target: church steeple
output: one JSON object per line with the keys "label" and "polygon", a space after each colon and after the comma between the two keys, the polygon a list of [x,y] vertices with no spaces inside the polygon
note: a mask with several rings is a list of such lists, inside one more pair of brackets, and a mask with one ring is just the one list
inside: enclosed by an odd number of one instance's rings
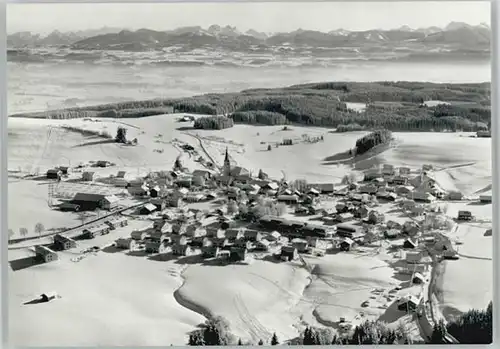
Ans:
{"label": "church steeple", "polygon": [[228,152],[228,148],[226,147],[225,157],[224,160],[223,171],[224,175],[228,175],[230,174],[231,166]]}

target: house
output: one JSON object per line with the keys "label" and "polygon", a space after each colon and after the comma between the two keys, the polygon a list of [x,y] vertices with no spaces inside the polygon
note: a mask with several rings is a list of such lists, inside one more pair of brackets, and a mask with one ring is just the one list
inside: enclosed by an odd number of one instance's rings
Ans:
{"label": "house", "polygon": [[102,160],[100,160],[96,162],[96,166],[99,167],[107,167],[111,165],[112,164],[108,161]]}
{"label": "house", "polygon": [[388,239],[393,239],[398,238],[400,233],[399,230],[395,229],[389,229],[384,232],[384,237]]}
{"label": "house", "polygon": [[310,188],[308,191],[308,194],[315,196],[319,196],[320,195],[320,191],[319,190],[314,188]]}
{"label": "house", "polygon": [[193,238],[195,238],[205,236],[207,235],[207,230],[201,226],[200,226],[196,224],[192,224],[192,225],[187,226],[186,231],[186,236]]}
{"label": "house", "polygon": [[161,192],[161,190],[159,186],[153,186],[149,191],[149,195],[154,198],[156,198],[160,196]]}
{"label": "house", "polygon": [[200,236],[191,239],[191,243],[189,243],[193,246],[199,247],[203,247],[212,246],[212,242],[208,237],[204,236]]}
{"label": "house", "polygon": [[49,169],[46,173],[46,178],[49,179],[59,179],[62,175],[62,171],[58,169]]}
{"label": "house", "polygon": [[409,295],[398,299],[397,303],[397,307],[399,311],[404,311],[408,312],[415,311],[418,307],[421,302],[421,298],[411,295]]}
{"label": "house", "polygon": [[319,249],[327,250],[327,245],[328,245],[326,241],[322,239],[315,237],[309,237],[307,240],[309,246]]}
{"label": "house", "polygon": [[[262,240],[255,242],[254,246],[255,250],[262,251],[268,251],[271,244],[267,239],[262,239]],[[249,241],[246,243],[250,243]]]}
{"label": "house", "polygon": [[148,215],[156,211],[157,209],[158,208],[154,205],[150,203],[148,203],[146,204],[140,208],[139,213],[142,215]]}
{"label": "house", "polygon": [[268,240],[272,241],[276,241],[276,242],[280,240],[281,239],[281,235],[278,231],[274,231],[270,233],[267,237]]}
{"label": "house", "polygon": [[104,223],[108,225],[109,226],[111,230],[113,230],[119,227],[123,227],[128,225],[128,221],[127,217],[121,216],[119,217],[115,217],[105,221]]}
{"label": "house", "polygon": [[380,212],[373,210],[368,214],[367,222],[371,224],[379,224],[384,222],[385,218],[384,214]]}
{"label": "house", "polygon": [[184,201],[191,203],[199,202],[203,200],[205,197],[203,194],[199,193],[189,193],[183,197]]}
{"label": "house", "polygon": [[416,202],[412,200],[405,200],[401,201],[401,204],[400,204],[403,210],[409,210],[413,209],[416,205]]}
{"label": "house", "polygon": [[173,255],[180,256],[189,256],[194,254],[195,252],[190,246],[186,245],[182,245],[174,244],[172,247],[172,251]]}
{"label": "house", "polygon": [[479,200],[481,201],[479,202],[486,203],[492,203],[492,195],[490,194],[488,195],[480,195]]}
{"label": "house", "polygon": [[454,201],[458,201],[463,199],[463,193],[459,191],[449,191],[447,195],[447,199],[450,200]]}
{"label": "house", "polygon": [[206,258],[215,258],[219,257],[219,254],[221,250],[221,248],[214,246],[205,246],[201,248],[202,254],[202,256]]}
{"label": "house", "polygon": [[117,176],[116,174],[116,178],[124,179],[126,175],[126,171],[118,171]]}
{"label": "house", "polygon": [[95,172],[94,172],[86,171],[88,172],[83,172],[82,175],[82,181],[93,181],[94,179]]}
{"label": "house", "polygon": [[302,239],[296,238],[298,239],[293,239],[291,242],[293,247],[295,247],[299,253],[303,253],[307,251],[309,247],[308,241]]}
{"label": "house", "polygon": [[348,212],[348,206],[344,203],[339,203],[334,207],[336,208],[336,212],[339,213],[343,213]]}
{"label": "house", "polygon": [[82,231],[82,236],[92,239],[96,236],[108,234],[110,229],[108,225],[104,224],[100,225],[87,228]]}
{"label": "house", "polygon": [[229,240],[225,238],[212,238],[211,240],[213,245],[218,247],[223,248],[230,245]]}
{"label": "house", "polygon": [[241,238],[237,240],[236,239],[233,243],[233,247],[234,246],[242,248],[251,249],[253,246],[252,242],[244,240],[245,239]]}
{"label": "house", "polygon": [[299,198],[295,195],[280,195],[276,198],[278,202],[282,202],[288,204],[298,204],[299,200]]}
{"label": "house", "polygon": [[178,178],[175,182],[176,185],[181,188],[191,188],[192,184],[193,184],[192,179],[193,178]]}
{"label": "house", "polygon": [[332,193],[336,190],[335,189],[334,183],[321,183],[317,184],[310,184],[309,187],[312,188],[316,189],[318,191],[322,194],[327,194]]}
{"label": "house", "polygon": [[264,184],[262,187],[262,189],[267,190],[265,191],[270,190],[278,190],[279,186],[276,182],[271,182]]}
{"label": "house", "polygon": [[207,237],[214,238],[221,238],[225,237],[225,231],[221,229],[214,227],[210,227],[208,228],[207,229]]}
{"label": "house", "polygon": [[137,196],[147,196],[149,192],[149,188],[145,185],[141,186],[129,186],[127,189],[130,195]]}
{"label": "house", "polygon": [[413,190],[409,195],[409,197],[415,201],[420,201],[424,202],[429,203],[433,202],[435,200],[434,196],[429,193],[421,191],[419,191]]}
{"label": "house", "polygon": [[244,231],[244,234],[243,239],[247,241],[256,242],[261,240],[262,239],[262,235],[259,231],[247,229],[247,230]]}
{"label": "house", "polygon": [[58,169],[60,170],[62,175],[68,175],[71,169],[70,167],[66,166],[59,166]]}
{"label": "house", "polygon": [[399,175],[392,178],[392,183],[395,185],[401,185],[403,186],[407,184],[408,182],[408,177]]}
{"label": "house", "polygon": [[186,245],[188,242],[187,237],[184,235],[173,235],[169,237],[171,238],[170,239],[173,244],[180,245]]}
{"label": "house", "polygon": [[243,238],[244,236],[244,232],[242,229],[234,228],[229,228],[231,229],[227,229],[225,233],[225,237],[231,241],[237,240]]}
{"label": "house", "polygon": [[205,179],[203,180],[207,180],[213,177],[213,173],[207,170],[194,170],[192,173],[193,178],[195,177],[199,177]]}
{"label": "house", "polygon": [[409,238],[405,240],[403,244],[403,247],[409,249],[413,249],[417,247],[418,245],[418,241],[414,240],[410,238]]}
{"label": "house", "polygon": [[406,262],[409,264],[417,264],[421,262],[423,257],[421,252],[406,252]]}
{"label": "house", "polygon": [[385,186],[386,183],[384,179],[379,177],[377,178],[375,178],[370,182],[374,185],[378,187],[376,188],[379,188]]}
{"label": "house", "polygon": [[412,283],[417,284],[424,284],[426,280],[424,276],[420,273],[418,272],[414,274],[412,281]]}
{"label": "house", "polygon": [[134,241],[132,238],[120,238],[115,241],[115,245],[117,248],[124,249],[131,249]]}
{"label": "house", "polygon": [[463,221],[469,221],[473,219],[472,213],[469,211],[465,211],[461,210],[459,211],[458,212],[457,219]]}
{"label": "house", "polygon": [[399,175],[402,176],[406,176],[410,175],[411,171],[412,170],[408,167],[399,167]]}
{"label": "house", "polygon": [[352,247],[354,243],[355,242],[351,239],[349,238],[345,238],[340,242],[339,246],[341,251],[349,251]]}
{"label": "house", "polygon": [[369,211],[367,207],[364,205],[360,205],[354,212],[354,217],[360,218],[364,218],[368,216]]}
{"label": "house", "polygon": [[181,195],[177,195],[175,194],[170,196],[169,196],[166,201],[166,205],[167,205],[170,207],[178,207],[176,208],[182,207],[182,203],[183,203]]}
{"label": "house", "polygon": [[411,194],[414,189],[412,186],[406,186],[402,185],[395,188],[395,192],[397,195],[404,196]]}
{"label": "house", "polygon": [[142,241],[146,239],[147,235],[148,235],[147,232],[143,231],[132,231],[131,234],[131,239],[138,241]]}
{"label": "house", "polygon": [[403,224],[402,229],[402,233],[412,236],[413,236],[419,233],[420,231],[420,226],[419,224],[412,221],[407,221]]}
{"label": "house", "polygon": [[378,190],[378,187],[374,185],[368,184],[366,185],[364,185],[359,188],[359,192],[361,193],[372,194],[376,194]]}
{"label": "house", "polygon": [[165,239],[164,235],[161,231],[155,230],[151,230],[147,232],[146,240],[158,242],[162,241],[162,239]]}
{"label": "house", "polygon": [[58,234],[56,234],[53,239],[54,239],[54,244],[58,249],[63,250],[67,250],[76,247],[76,242],[72,239],[68,237]]}
{"label": "house", "polygon": [[352,225],[348,224],[340,224],[338,225],[337,226],[337,235],[340,237],[345,237],[352,238],[353,235],[357,233],[363,233],[363,227],[361,226]]}
{"label": "house", "polygon": [[395,174],[395,169],[393,165],[387,164],[383,164],[382,169],[382,174],[385,175],[391,176]]}
{"label": "house", "polygon": [[127,188],[128,184],[128,183],[125,179],[121,178],[112,178],[110,182],[116,187]]}
{"label": "house", "polygon": [[457,254],[459,253],[453,250],[445,250],[443,253],[443,258],[449,260],[458,260],[460,256]]}
{"label": "house", "polygon": [[101,208],[107,210],[111,211],[119,206],[120,199],[114,195],[108,195],[104,197],[101,203]]}
{"label": "house", "polygon": [[410,211],[413,216],[419,216],[424,215],[426,210],[425,209],[422,205],[416,205],[418,206],[414,206]]}
{"label": "house", "polygon": [[353,214],[349,212],[344,212],[346,213],[342,213],[335,215],[335,220],[342,223],[342,222],[346,222],[354,220],[354,216]]}
{"label": "house", "polygon": [[292,246],[283,246],[281,249],[281,251],[280,256],[282,260],[290,261],[298,259],[299,255],[298,252],[296,248]]}
{"label": "house", "polygon": [[167,207],[167,202],[165,199],[157,197],[150,199],[150,203],[156,206],[157,211],[162,211],[166,209]]}
{"label": "house", "polygon": [[375,167],[364,171],[364,179],[365,181],[369,181],[376,178],[381,176],[382,174],[381,170],[379,167]]}
{"label": "house", "polygon": [[426,164],[422,165],[422,172],[426,173],[424,172],[432,171],[433,169],[433,165],[429,164]]}
{"label": "house", "polygon": [[245,261],[247,257],[247,248],[231,247],[230,252],[230,259],[233,261]]}
{"label": "house", "polygon": [[35,250],[36,258],[46,263],[57,260],[59,258],[58,257],[57,253],[45,246],[39,245],[35,245]]}

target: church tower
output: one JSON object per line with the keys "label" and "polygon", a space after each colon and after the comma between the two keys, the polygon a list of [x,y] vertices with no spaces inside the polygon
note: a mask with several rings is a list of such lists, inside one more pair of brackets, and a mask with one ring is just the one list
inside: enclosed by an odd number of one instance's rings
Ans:
{"label": "church tower", "polygon": [[228,148],[226,146],[225,159],[224,157],[223,171],[223,175],[228,176],[230,175],[231,170],[231,166],[228,152]]}

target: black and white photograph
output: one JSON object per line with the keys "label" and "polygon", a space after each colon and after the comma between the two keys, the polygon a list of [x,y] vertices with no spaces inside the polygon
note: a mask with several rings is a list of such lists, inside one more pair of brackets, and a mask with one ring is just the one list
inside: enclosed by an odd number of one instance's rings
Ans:
{"label": "black and white photograph", "polygon": [[8,338],[12,346],[145,346],[439,344],[488,344],[493,342],[493,244],[491,103],[492,53],[491,3],[486,1],[307,2],[8,3],[7,12],[8,218]]}

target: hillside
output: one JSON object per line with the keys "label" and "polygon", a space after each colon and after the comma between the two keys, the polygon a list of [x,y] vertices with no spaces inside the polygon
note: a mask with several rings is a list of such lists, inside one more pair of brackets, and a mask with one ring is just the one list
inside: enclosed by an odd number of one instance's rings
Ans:
{"label": "hillside", "polygon": [[[236,123],[265,124],[299,124],[315,126],[332,127],[355,124],[363,128],[378,128],[382,127],[395,131],[475,131],[488,128],[491,118],[489,83],[473,84],[439,84],[416,82],[377,82],[369,83],[347,82],[326,82],[292,86],[275,89],[260,89],[246,90],[239,93],[210,94],[178,99],[159,99],[55,110],[45,112],[10,115],[16,117],[62,119],[88,117],[112,117],[119,118],[138,117],[179,112],[215,115],[231,115]],[[354,111],[353,104],[364,106],[360,110]],[[423,104],[427,101],[438,101],[437,103]]]}

